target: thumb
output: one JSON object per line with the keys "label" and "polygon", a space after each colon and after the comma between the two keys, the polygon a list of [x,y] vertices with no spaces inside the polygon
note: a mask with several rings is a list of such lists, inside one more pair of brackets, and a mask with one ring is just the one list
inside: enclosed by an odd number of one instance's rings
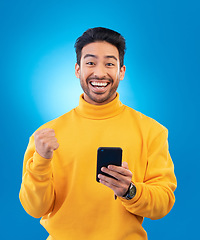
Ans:
{"label": "thumb", "polygon": [[122,165],[123,168],[128,169],[130,169],[128,167],[128,163],[127,162],[123,162]]}

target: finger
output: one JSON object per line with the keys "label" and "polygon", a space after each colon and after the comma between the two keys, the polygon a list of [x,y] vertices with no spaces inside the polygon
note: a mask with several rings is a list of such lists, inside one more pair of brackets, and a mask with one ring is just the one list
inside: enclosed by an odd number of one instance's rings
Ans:
{"label": "finger", "polygon": [[50,139],[50,141],[47,141],[45,145],[46,145],[47,149],[50,149],[55,150],[59,147],[59,143],[58,143],[56,138],[54,139]]}
{"label": "finger", "polygon": [[46,128],[36,131],[34,135],[36,136],[39,135],[45,136],[43,135],[47,136],[45,135],[55,136],[55,131],[53,129],[47,128]]}
{"label": "finger", "polygon": [[55,131],[52,129],[43,129],[45,130],[40,133],[44,136],[53,137],[55,136]]}
{"label": "finger", "polygon": [[[100,170],[105,173],[106,173],[111,176],[117,179],[118,181],[120,177],[119,174],[119,173],[112,171],[105,167],[104,167]],[[103,176],[105,176],[104,174]]]}
{"label": "finger", "polygon": [[128,163],[127,162],[123,162],[122,165],[123,168],[128,169],[130,169],[128,167]]}
{"label": "finger", "polygon": [[117,180],[110,177],[106,176],[102,174],[99,174],[98,176],[100,180],[100,182],[107,186],[108,186],[113,189],[113,186],[117,187],[121,187],[122,184]]}
{"label": "finger", "polygon": [[116,181],[116,184],[113,184],[113,180],[109,178],[106,179],[106,176],[105,179],[100,179],[100,183],[108,187],[113,190],[116,196],[120,196],[119,197],[124,195],[127,190],[127,187],[121,184],[119,184],[119,181]]}
{"label": "finger", "polygon": [[56,142],[54,145],[54,150],[57,150],[59,147],[59,143]]}
{"label": "finger", "polygon": [[130,170],[123,167],[121,167],[113,165],[109,165],[108,168],[109,170],[120,173],[122,175],[126,176],[130,176],[132,174]]}
{"label": "finger", "polygon": [[102,180],[100,180],[100,184],[101,183],[106,186],[113,190],[115,193],[116,189],[120,189],[120,187],[118,187],[118,186],[113,184],[108,181]]}
{"label": "finger", "polygon": [[50,128],[44,128],[38,131],[45,132],[54,132],[54,129]]}
{"label": "finger", "polygon": [[120,181],[124,183],[125,183],[130,180],[132,176],[131,173],[127,173],[129,174],[127,175],[128,174],[124,175],[115,171],[110,170],[104,167],[100,170],[102,170],[102,172],[106,173],[111,176],[115,178],[116,179],[118,180],[116,181]]}

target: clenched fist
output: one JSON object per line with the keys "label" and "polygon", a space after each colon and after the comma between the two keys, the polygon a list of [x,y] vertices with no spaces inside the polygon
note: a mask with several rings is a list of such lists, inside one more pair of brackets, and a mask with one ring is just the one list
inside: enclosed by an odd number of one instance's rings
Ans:
{"label": "clenched fist", "polygon": [[59,145],[55,136],[55,134],[54,130],[49,128],[45,128],[45,129],[40,130],[34,133],[35,144],[36,150],[39,155],[44,158],[49,159],[53,157],[53,151],[57,149],[59,146]]}

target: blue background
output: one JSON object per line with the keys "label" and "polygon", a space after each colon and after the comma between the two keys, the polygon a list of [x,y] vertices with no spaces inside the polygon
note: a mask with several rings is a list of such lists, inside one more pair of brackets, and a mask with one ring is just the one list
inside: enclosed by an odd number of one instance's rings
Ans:
{"label": "blue background", "polygon": [[145,219],[143,226],[147,230],[149,239],[196,239],[199,234],[198,224],[199,210],[199,184],[198,180],[200,164],[199,142],[200,103],[199,99],[200,63],[200,1],[154,0],[102,1],[83,1],[39,0],[29,1],[21,0],[15,1],[0,0],[0,103],[1,110],[0,159],[1,163],[0,220],[0,239],[46,239],[48,234],[39,223],[39,219],[34,219],[25,212],[20,204],[18,197],[21,181],[23,157],[30,135],[42,124],[68,111],[77,105],[81,90],[78,79],[74,75],[75,56],[74,45],[75,40],[89,27],[103,26],[119,31],[127,40],[127,52],[125,56],[125,63],[127,70],[124,81],[122,81],[119,88],[120,98],[123,103],[155,119],[169,129],[169,135],[170,151],[174,162],[178,185],[176,192],[176,202],[173,209],[165,218],[155,221]]}

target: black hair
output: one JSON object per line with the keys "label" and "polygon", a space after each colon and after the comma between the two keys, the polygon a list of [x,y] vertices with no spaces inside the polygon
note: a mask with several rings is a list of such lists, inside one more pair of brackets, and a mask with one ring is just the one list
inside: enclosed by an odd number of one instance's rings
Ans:
{"label": "black hair", "polygon": [[123,36],[117,32],[107,28],[99,27],[95,27],[97,28],[91,28],[85,31],[76,41],[74,46],[76,51],[77,64],[80,65],[81,53],[83,47],[90,43],[95,42],[101,41],[105,41],[117,47],[119,54],[120,66],[121,68],[124,64],[124,56],[126,48],[126,45],[125,40]]}

